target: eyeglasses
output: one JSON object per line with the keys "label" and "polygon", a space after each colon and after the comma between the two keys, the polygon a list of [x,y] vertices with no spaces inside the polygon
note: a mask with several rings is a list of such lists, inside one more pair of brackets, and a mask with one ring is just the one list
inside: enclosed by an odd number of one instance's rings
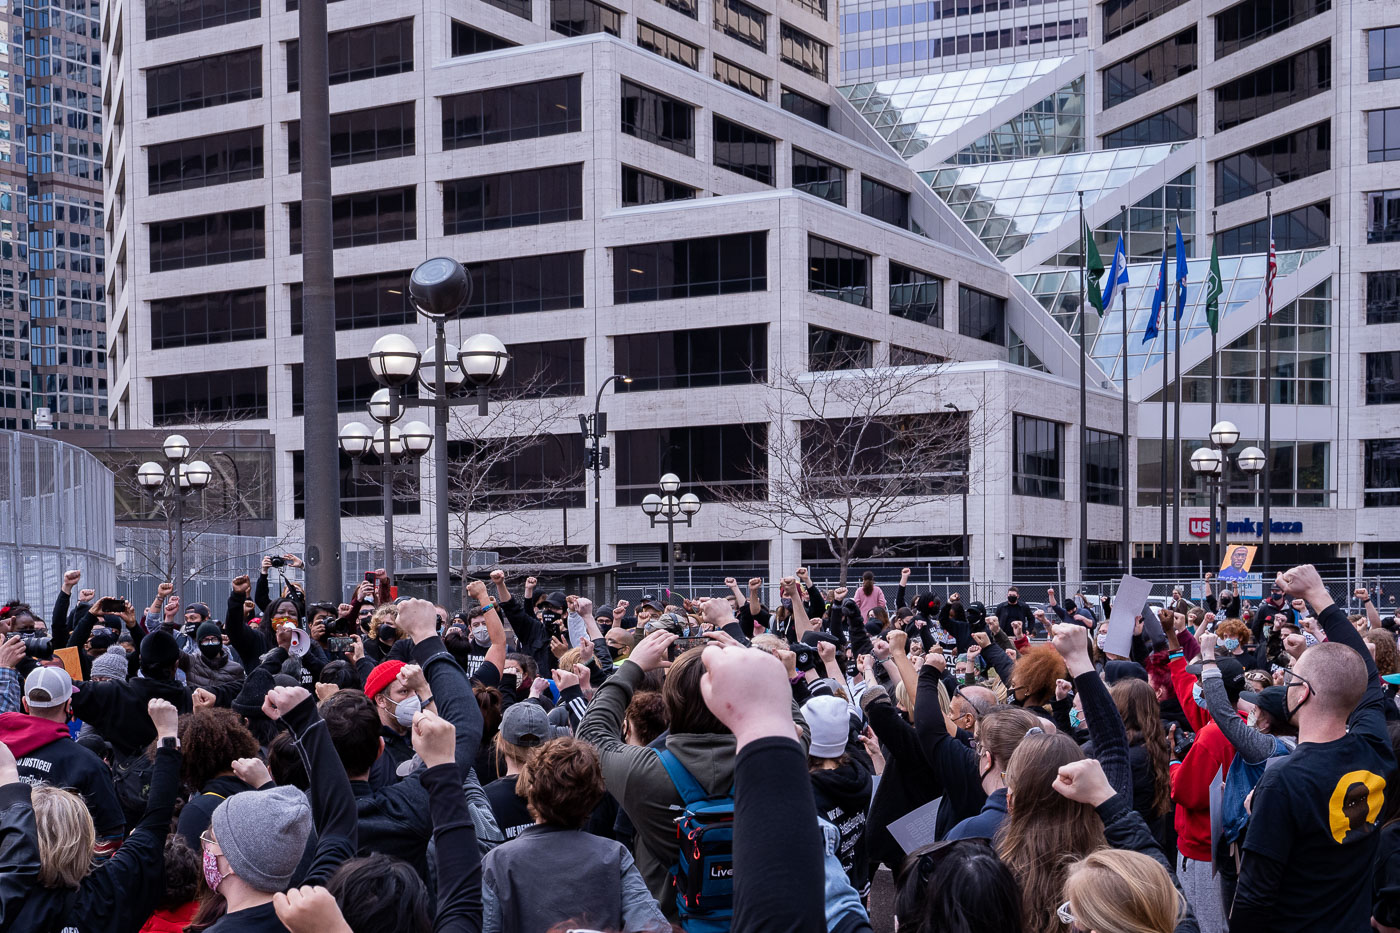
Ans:
{"label": "eyeglasses", "polygon": [[214,839],[207,830],[198,837],[204,845],[213,847],[219,850],[221,854],[221,848],[215,839]]}
{"label": "eyeglasses", "polygon": [[1317,693],[1315,687],[1308,681],[1291,668],[1286,668],[1283,672],[1283,684],[1286,688],[1298,683],[1306,686],[1315,696]]}
{"label": "eyeglasses", "polygon": [[1070,902],[1066,901],[1058,907],[1056,913],[1059,920],[1070,927],[1070,929],[1076,933],[1084,933],[1084,928],[1079,926],[1071,910]]}

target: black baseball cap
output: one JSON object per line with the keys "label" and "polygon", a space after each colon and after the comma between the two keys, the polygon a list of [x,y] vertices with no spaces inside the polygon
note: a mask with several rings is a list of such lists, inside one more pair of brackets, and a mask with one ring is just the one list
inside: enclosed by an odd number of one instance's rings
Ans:
{"label": "black baseball cap", "polygon": [[1280,724],[1287,721],[1286,687],[1274,685],[1268,687],[1261,691],[1243,691],[1238,698],[1256,706],[1267,713]]}
{"label": "black baseball cap", "polygon": [[653,593],[647,593],[642,596],[639,604],[640,606],[652,608],[658,611],[664,609],[664,603]]}
{"label": "black baseball cap", "polygon": [[[1243,692],[1245,683],[1243,666],[1239,661],[1229,657],[1221,657],[1216,659],[1217,666],[1222,676],[1228,697],[1232,703],[1236,702]],[[1193,664],[1186,668],[1187,673],[1200,677],[1203,668],[1202,664]]]}
{"label": "black baseball cap", "polygon": [[558,609],[564,609],[567,605],[567,595],[561,591],[557,591],[548,594],[539,604],[543,606],[549,606]]}

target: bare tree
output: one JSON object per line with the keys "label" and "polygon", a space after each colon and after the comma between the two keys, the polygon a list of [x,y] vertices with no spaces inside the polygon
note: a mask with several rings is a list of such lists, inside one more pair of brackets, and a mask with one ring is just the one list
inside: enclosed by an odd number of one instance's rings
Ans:
{"label": "bare tree", "polygon": [[[720,501],[732,508],[740,529],[770,529],[820,540],[839,567],[839,581],[846,584],[851,566],[863,553],[865,558],[885,556],[879,549],[867,554],[879,528],[902,519],[928,503],[963,494],[970,479],[970,419],[972,411],[986,411],[979,400],[960,394],[958,411],[944,406],[938,390],[949,364],[939,363],[919,366],[885,366],[824,372],[790,371],[773,373],[763,403],[767,432],[758,445],[767,455],[764,462],[751,465],[755,475],[767,475],[767,498],[751,498],[720,491]],[[981,434],[991,430],[979,423]]]}

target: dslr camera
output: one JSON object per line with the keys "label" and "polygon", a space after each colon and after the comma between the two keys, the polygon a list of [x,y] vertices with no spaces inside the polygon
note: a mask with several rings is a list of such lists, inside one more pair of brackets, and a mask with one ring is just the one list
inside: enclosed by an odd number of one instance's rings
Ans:
{"label": "dslr camera", "polygon": [[280,556],[273,556],[269,557],[269,565],[274,568],[281,568],[286,565],[286,561],[284,557]]}

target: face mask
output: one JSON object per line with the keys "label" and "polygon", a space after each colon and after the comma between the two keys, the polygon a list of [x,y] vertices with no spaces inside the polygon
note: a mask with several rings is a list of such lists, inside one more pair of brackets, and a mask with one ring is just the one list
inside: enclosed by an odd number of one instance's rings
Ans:
{"label": "face mask", "polygon": [[382,623],[378,629],[378,640],[388,642],[394,640],[396,633],[395,626],[389,623]]}
{"label": "face mask", "polygon": [[975,674],[967,673],[962,676],[962,686],[970,686],[975,685],[977,679]]}
{"label": "face mask", "polygon": [[223,875],[219,870],[217,863],[217,856],[205,847],[202,857],[204,879],[211,890],[216,892],[224,879]]}
{"label": "face mask", "polygon": [[1232,638],[1227,638],[1223,640],[1223,644],[1227,651],[1233,652],[1239,648],[1239,642],[1238,638]]}
{"label": "face mask", "polygon": [[560,618],[560,614],[552,609],[543,609],[540,613],[540,618],[543,623],[548,626],[553,626]]}
{"label": "face mask", "polygon": [[1258,709],[1254,708],[1249,713],[1247,719],[1247,725],[1251,728],[1257,728],[1258,718]]}
{"label": "face mask", "polygon": [[484,625],[473,630],[472,637],[476,644],[483,647],[487,646],[490,642],[490,635],[489,631]]}
{"label": "face mask", "polygon": [[223,652],[223,645],[220,643],[211,643],[207,644],[200,644],[199,649],[201,653],[206,660],[212,660],[220,656]]}
{"label": "face mask", "polygon": [[290,625],[293,625],[295,621],[293,617],[289,616],[277,616],[272,619],[275,628],[279,628]]}
{"label": "face mask", "polygon": [[1069,719],[1072,727],[1076,729],[1083,727],[1083,718],[1082,713],[1079,709],[1071,708],[1069,715]]}
{"label": "face mask", "polygon": [[397,703],[395,707],[395,718],[398,724],[406,728],[412,728],[414,717],[422,708],[420,699],[415,695]]}
{"label": "face mask", "polygon": [[1008,595],[1007,602],[1014,605],[1018,602],[1018,595]]}
{"label": "face mask", "polygon": [[1206,708],[1207,702],[1203,695],[1201,686],[1199,682],[1193,685],[1192,694],[1192,698],[1197,705],[1202,708]]}
{"label": "face mask", "polygon": [[1107,633],[1096,635],[1096,642],[1099,649],[1104,650],[1107,638],[1106,634]]}

